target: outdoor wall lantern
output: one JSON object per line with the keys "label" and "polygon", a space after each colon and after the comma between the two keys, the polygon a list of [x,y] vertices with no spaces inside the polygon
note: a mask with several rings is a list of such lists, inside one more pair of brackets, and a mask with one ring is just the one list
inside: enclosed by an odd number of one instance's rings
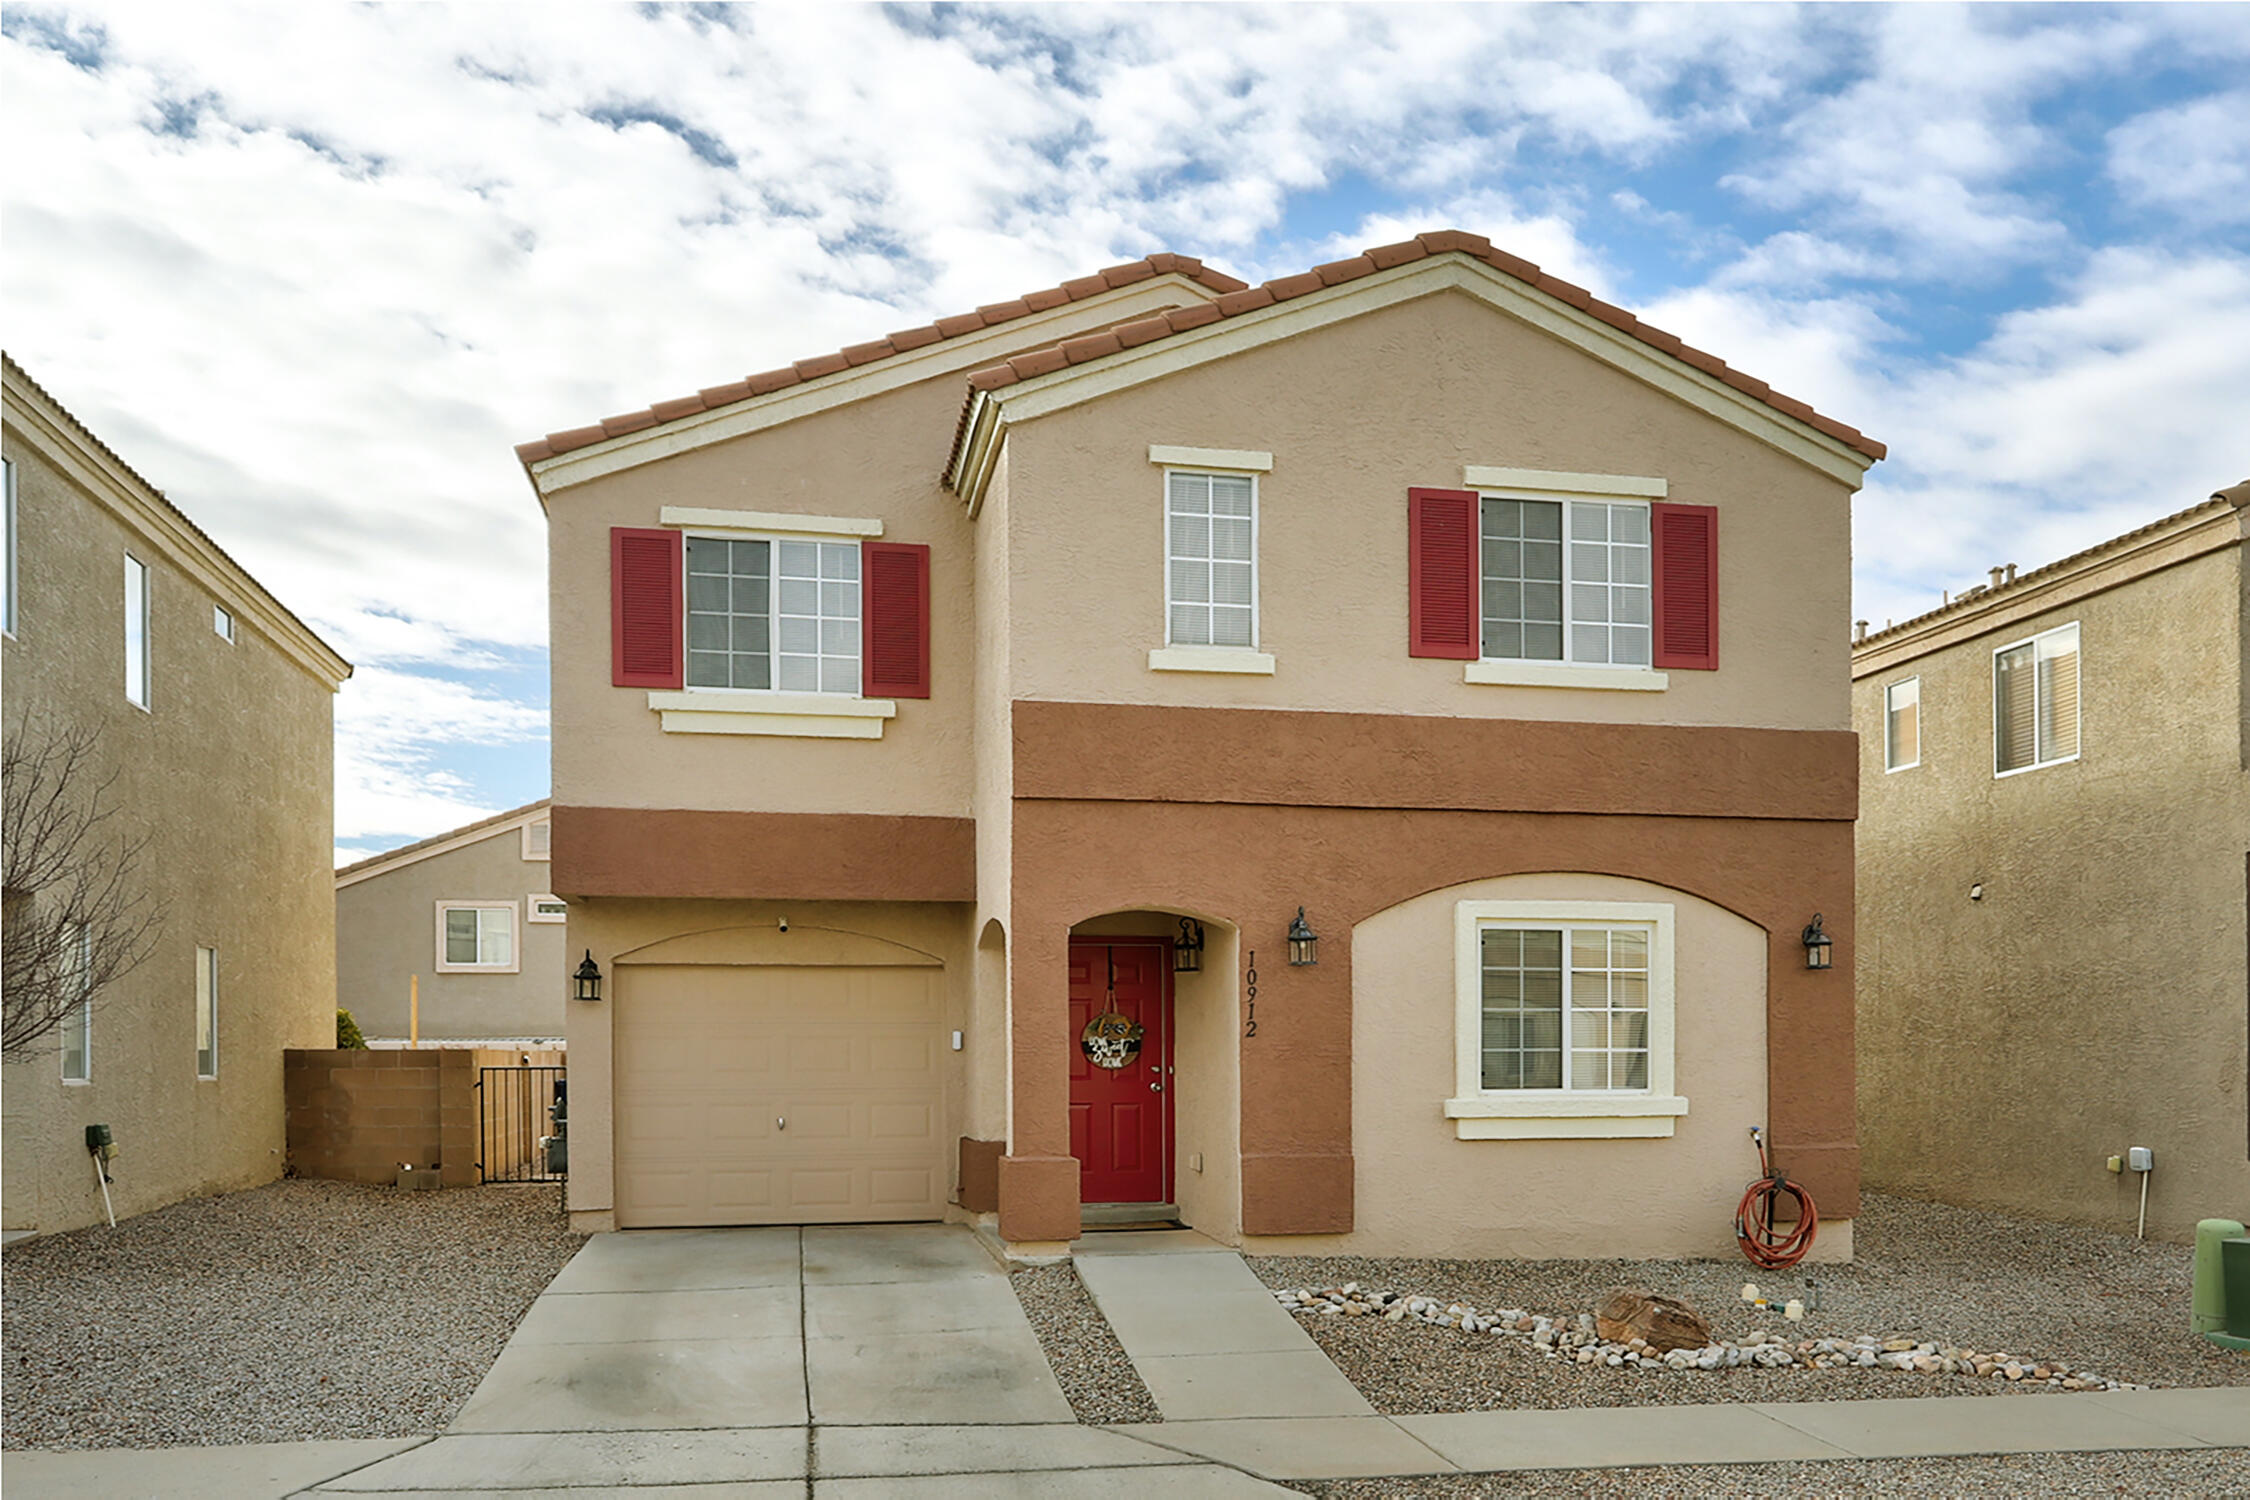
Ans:
{"label": "outdoor wall lantern", "polygon": [[1174,973],[1200,973],[1205,938],[1202,925],[1189,918],[1182,918],[1179,923],[1180,931],[1174,950]]}
{"label": "outdoor wall lantern", "polygon": [[574,998],[581,1001],[598,1002],[601,998],[601,987],[602,975],[587,949],[583,961],[574,972]]}
{"label": "outdoor wall lantern", "polygon": [[1287,931],[1288,963],[1292,966],[1311,966],[1317,964],[1316,948],[1318,937],[1307,923],[1304,908],[1300,906]]}
{"label": "outdoor wall lantern", "polygon": [[1822,914],[1816,913],[1810,923],[1802,932],[1801,939],[1806,949],[1806,968],[1813,970],[1828,970],[1832,963],[1832,941],[1822,928]]}

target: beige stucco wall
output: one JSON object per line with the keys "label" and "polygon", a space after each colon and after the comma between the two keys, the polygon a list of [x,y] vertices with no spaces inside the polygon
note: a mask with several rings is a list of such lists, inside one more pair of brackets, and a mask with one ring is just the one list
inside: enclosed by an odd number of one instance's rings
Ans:
{"label": "beige stucco wall", "polygon": [[[1732,1218],[1742,1190],[1758,1169],[1747,1129],[1763,1122],[1766,1096],[1765,935],[1756,925],[1707,901],[1648,882],[1593,875],[1552,874],[1500,877],[1432,891],[1365,919],[1353,931],[1353,1108],[1358,1228],[1350,1234],[1259,1242],[1276,1252],[1526,1258],[1734,1256]],[[1528,900],[1668,902],[1675,907],[1676,1091],[1691,1103],[1669,1139],[1459,1140],[1442,1107],[1455,1090],[1456,908],[1461,901]],[[1816,1254],[1826,1258],[1849,1253],[1849,1229],[1824,1223]]]}
{"label": "beige stucco wall", "polygon": [[[2107,1172],[2104,1159],[2137,1144],[2154,1149],[2148,1232],[2184,1240],[2199,1217],[2242,1217],[2250,1201],[2250,1149],[2246,1149],[2246,859],[2250,850],[2250,787],[2240,735],[2245,601],[2237,516],[2225,515],[2219,549],[1916,657],[1868,652],[1854,695],[1863,761],[1858,849],[1860,1132],[1869,1187],[2132,1231],[2140,1181]],[[2076,761],[1996,778],[1991,758],[1993,649],[2075,619],[2081,626],[2082,756]],[[1921,677],[1922,764],[1886,775],[1883,762],[1882,688],[1909,676]]]}
{"label": "beige stucco wall", "polygon": [[[471,843],[386,869],[338,888],[335,894],[338,1003],[351,1011],[368,1038],[401,1038],[409,1035],[409,981],[419,978],[420,1035],[425,1039],[550,1038],[562,1036],[569,964],[565,960],[565,924],[529,922],[530,895],[547,893],[550,862],[524,860],[521,829],[509,825]],[[437,903],[456,900],[512,901],[515,908],[518,972],[511,974],[438,973]]]}
{"label": "beige stucco wall", "polygon": [[[668,949],[664,962],[791,965],[850,964],[869,938],[937,956],[945,964],[946,1028],[967,1030],[975,940],[968,907],[943,903],[737,902],[592,899],[573,903],[567,929],[568,952],[590,951],[604,974],[604,1001],[567,1004],[566,1027],[571,1083],[569,1204],[575,1224],[587,1231],[614,1228],[613,1018],[619,985],[630,986],[633,956],[661,942],[703,934],[692,952]],[[964,1052],[946,1051],[944,1135],[949,1139],[962,1134],[967,1082]],[[779,930],[783,916],[791,923],[787,934]]]}
{"label": "beige stucco wall", "polygon": [[991,481],[974,537],[973,601],[974,634],[972,815],[976,823],[976,873],[978,949],[969,1067],[972,1083],[964,1133],[977,1140],[1007,1142],[1013,1116],[1009,1008],[1012,862],[1013,730],[1009,687],[1010,601],[1007,585],[1012,507],[1005,454]]}
{"label": "beige stucco wall", "polygon": [[[1447,291],[1015,424],[1010,430],[1012,691],[1019,698],[1831,729],[1848,722],[1849,489],[1748,435],[1466,295]],[[1663,693],[1465,685],[1462,662],[1407,657],[1408,488],[1463,488],[1465,465],[1664,478],[1670,501],[1720,508],[1720,671],[1673,671]],[[1147,459],[1150,444],[1271,452],[1273,469],[1259,478],[1257,532],[1260,648],[1276,657],[1271,677],[1151,671],[1147,652],[1165,644],[1163,471]]]}
{"label": "beige stucco wall", "polygon": [[[0,656],[8,733],[42,712],[96,727],[121,820],[150,835],[140,867],[167,916],[149,959],[96,1000],[88,1084],[64,1085],[55,1051],[7,1068],[0,1087],[5,1113],[5,1227],[50,1232],[101,1222],[104,1209],[83,1143],[87,1123],[109,1123],[119,1148],[112,1191],[120,1217],[198,1194],[243,1188],[281,1175],[284,1143],[282,1050],[333,1041],[332,688],[256,629],[247,599],[213,593],[173,556],[66,477],[69,466],[11,419],[5,449],[17,468],[19,518],[19,628]],[[128,703],[123,690],[124,557],[129,549],[150,567],[152,693],[149,711]],[[219,953],[218,1078],[196,1078],[196,947]],[[232,645],[213,632],[213,603],[227,603],[238,619]]]}

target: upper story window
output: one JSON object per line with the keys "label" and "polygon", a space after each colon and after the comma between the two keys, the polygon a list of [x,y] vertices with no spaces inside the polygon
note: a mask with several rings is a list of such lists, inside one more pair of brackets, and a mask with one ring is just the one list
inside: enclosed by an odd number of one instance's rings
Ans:
{"label": "upper story window", "polygon": [[65,958],[68,967],[64,982],[79,998],[65,1015],[60,1030],[60,1060],[62,1080],[66,1083],[90,1083],[91,1069],[91,987],[93,972],[92,930],[89,923],[72,923],[64,932]]}
{"label": "upper story window", "polygon": [[146,564],[127,553],[124,562],[124,664],[126,696],[130,702],[145,709],[150,706],[151,694],[149,569]]}
{"label": "upper story window", "polygon": [[445,901],[438,903],[436,970],[441,973],[484,972],[519,973],[516,939],[517,905],[511,901]]}
{"label": "upper story window", "polygon": [[855,542],[729,539],[688,535],[686,539],[687,597],[686,685],[691,688],[773,689],[858,695],[861,687],[860,545]]}
{"label": "upper story window", "polygon": [[0,629],[12,636],[17,630],[18,586],[18,540],[16,471],[12,460],[0,458],[0,479],[4,479],[4,537],[5,557],[0,562]]}
{"label": "upper story window", "polygon": [[233,614],[223,606],[213,605],[213,628],[216,635],[231,644],[236,640],[236,624]]}
{"label": "upper story window", "polygon": [[218,1074],[217,1016],[219,1001],[219,959],[215,948],[197,947],[196,952],[196,1058],[197,1076],[202,1079],[215,1079]]}
{"label": "upper story window", "polygon": [[1884,698],[1885,720],[1885,766],[1887,771],[1903,770],[1919,764],[1919,677],[1909,679],[1886,686]]}
{"label": "upper story window", "polygon": [[1253,475],[1172,470],[1166,473],[1167,591],[1167,645],[1255,649],[1258,643],[1256,560],[1256,480]]}
{"label": "upper story window", "polygon": [[1487,659],[1567,662],[1573,664],[1649,667],[1652,661],[1650,508],[1644,503],[1591,500],[1556,501],[1486,497],[1481,502],[1482,656]]}
{"label": "upper story window", "polygon": [[2080,754],[2079,625],[2075,622],[1997,649],[1994,654],[1994,723],[1995,775],[2003,775],[2075,759]]}

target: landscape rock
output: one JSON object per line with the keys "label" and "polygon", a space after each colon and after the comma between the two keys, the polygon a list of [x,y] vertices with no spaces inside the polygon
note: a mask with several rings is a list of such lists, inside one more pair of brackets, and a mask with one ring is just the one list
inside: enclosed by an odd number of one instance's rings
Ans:
{"label": "landscape rock", "polygon": [[1711,1326],[1687,1304],[1636,1286],[1609,1291],[1596,1306],[1595,1327],[1602,1339],[1627,1344],[1636,1339],[1659,1351],[1686,1348],[1701,1348],[1713,1342]]}

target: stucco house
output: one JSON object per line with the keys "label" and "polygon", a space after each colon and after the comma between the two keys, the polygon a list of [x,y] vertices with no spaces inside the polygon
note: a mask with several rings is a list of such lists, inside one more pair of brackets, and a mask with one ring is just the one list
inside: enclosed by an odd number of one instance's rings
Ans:
{"label": "stucco house", "polygon": [[549,891],[549,805],[543,800],[352,863],[334,871],[338,1003],[350,1010],[368,1040],[378,1046],[418,1036],[424,1043],[551,1046],[561,1039],[568,980],[564,956],[565,904]]}
{"label": "stucco house", "polygon": [[2147,1233],[2187,1241],[2200,1218],[2244,1216],[2250,1193],[2250,570],[2244,567],[2250,481],[2180,512],[2029,573],[2008,565],[1936,611],[1862,637],[1853,649],[1854,709],[1863,757],[1858,974],[1863,1143],[1868,1183],[1888,1190],[2035,1217],[2135,1230],[2145,1184],[2109,1160],[2148,1147]]}
{"label": "stucco house", "polygon": [[[12,739],[75,731],[93,735],[93,758],[74,793],[111,774],[109,836],[147,837],[132,882],[164,916],[146,957],[0,1078],[6,1229],[51,1232],[103,1222],[104,1204],[86,1147],[85,1126],[110,1125],[117,1149],[112,1190],[119,1216],[276,1178],[284,1171],[283,1049],[333,1043],[333,697],[351,667],[10,359],[4,365],[6,490],[4,732]],[[45,900],[52,892],[8,892],[10,918]]]}
{"label": "stucco house", "polygon": [[[1055,1254],[1089,1223],[1175,1218],[1231,1244],[1270,1250],[1509,1255],[1720,1254],[1761,1123],[1823,1209],[1820,1255],[1847,1256],[1856,1197],[1850,971],[1856,758],[1848,705],[1849,499],[1882,446],[1473,235],[1446,231],[1252,288],[1185,256],[1159,255],[520,447],[551,529],[554,891],[569,902],[568,950],[600,973],[599,1000],[571,1000],[573,1219],[582,1227],[980,1217],[1018,1255]],[[1840,966],[1809,972],[1802,932],[1822,911]]]}

